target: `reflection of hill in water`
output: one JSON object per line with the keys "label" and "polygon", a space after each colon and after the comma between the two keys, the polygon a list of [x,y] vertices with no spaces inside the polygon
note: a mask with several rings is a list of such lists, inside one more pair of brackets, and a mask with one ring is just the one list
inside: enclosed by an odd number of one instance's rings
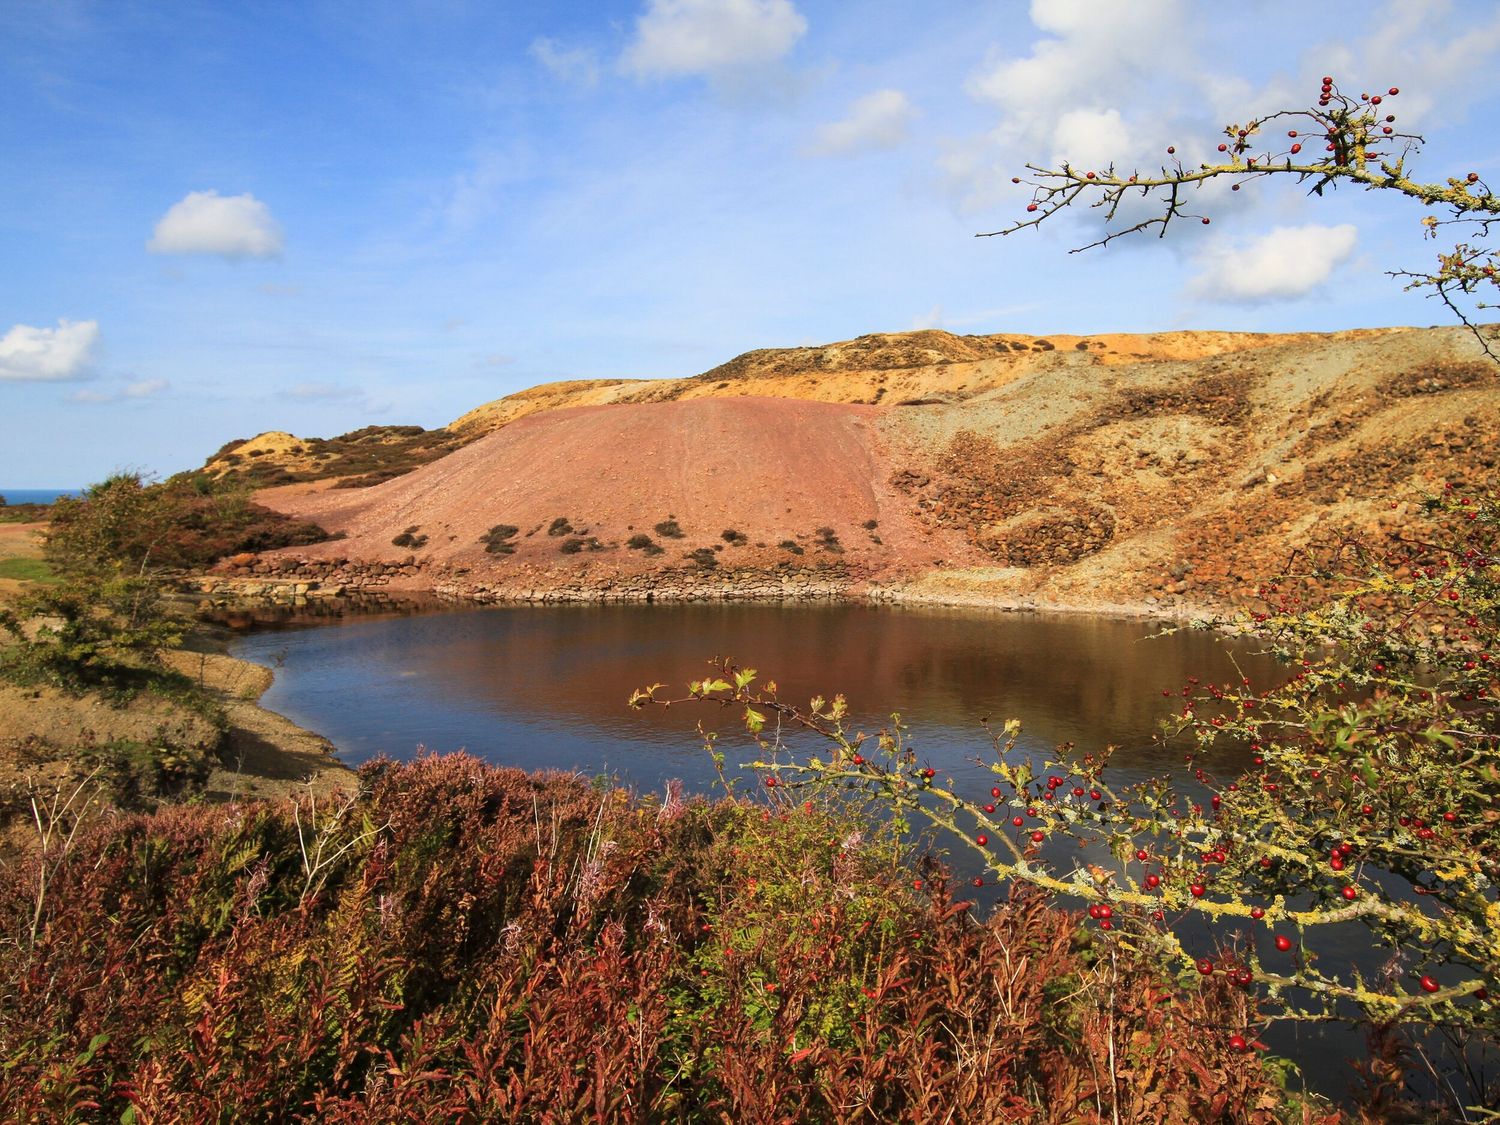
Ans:
{"label": "reflection of hill in water", "polygon": [[[1035,746],[1071,741],[1086,751],[1110,742],[1140,748],[1171,705],[1160,694],[1193,675],[1223,679],[1234,673],[1217,640],[1199,632],[1146,641],[1151,624],[1103,619],[841,606],[625,606],[521,607],[352,623],[345,626],[250,637],[240,651],[251,659],[285,650],[286,665],[268,702],[331,738],[354,759],[382,751],[404,757],[419,743],[441,750],[463,746],[499,761],[590,769],[590,762],[620,765],[620,743],[632,743],[631,759],[652,748],[693,753],[698,720],[729,735],[738,728],[737,715],[697,705],[630,713],[624,702],[636,687],[660,680],[676,695],[709,671],[708,659],[724,654],[778,682],[783,698],[803,703],[814,694],[846,693],[866,730],[878,726],[889,711],[901,710],[923,752],[957,758],[984,748],[979,719],[1020,717]],[[1135,753],[1128,764],[1155,769]]]}

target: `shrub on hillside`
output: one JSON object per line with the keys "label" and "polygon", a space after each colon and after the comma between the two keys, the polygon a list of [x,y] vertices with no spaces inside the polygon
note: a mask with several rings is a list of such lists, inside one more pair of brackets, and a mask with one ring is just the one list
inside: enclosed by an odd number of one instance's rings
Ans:
{"label": "shrub on hillside", "polygon": [[685,537],[685,533],[674,517],[670,517],[654,526],[656,533],[664,538],[680,539]]}
{"label": "shrub on hillside", "polygon": [[641,550],[646,556],[661,555],[665,550],[653,540],[650,536],[643,533],[638,533],[631,536],[626,544],[627,548]]}
{"label": "shrub on hillside", "polygon": [[512,541],[520,530],[516,525],[500,524],[492,527],[480,540],[485,547],[487,553],[496,554],[512,554],[515,550],[515,545]]}

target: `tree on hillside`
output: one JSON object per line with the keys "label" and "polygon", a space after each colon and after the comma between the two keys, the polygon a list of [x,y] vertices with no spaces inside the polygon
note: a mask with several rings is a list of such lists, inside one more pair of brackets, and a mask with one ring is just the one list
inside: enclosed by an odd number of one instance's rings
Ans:
{"label": "tree on hillside", "polygon": [[[1000,230],[980,233],[979,238],[1010,234],[1039,225],[1072,205],[1086,203],[1104,211],[1106,226],[1122,221],[1100,238],[1071,252],[1103,246],[1121,236],[1155,231],[1160,238],[1174,221],[1210,223],[1210,217],[1193,209],[1196,190],[1213,181],[1233,181],[1232,190],[1239,191],[1244,183],[1271,177],[1293,177],[1319,196],[1342,184],[1400,193],[1431,209],[1422,220],[1428,238],[1445,239],[1444,227],[1457,226],[1464,235],[1448,250],[1439,252],[1437,268],[1429,272],[1396,270],[1391,275],[1408,280],[1407,289],[1429,290],[1475,335],[1488,357],[1500,363],[1500,333],[1478,322],[1475,312],[1500,307],[1493,298],[1500,285],[1500,256],[1494,246],[1475,244],[1489,239],[1491,225],[1500,220],[1500,200],[1474,171],[1433,184],[1412,178],[1407,162],[1420,151],[1421,136],[1397,131],[1391,103],[1400,93],[1398,87],[1356,98],[1342,93],[1329,75],[1324,77],[1315,107],[1299,110],[1281,110],[1225,127],[1223,141],[1217,144],[1218,162],[1187,165],[1168,147],[1168,161],[1157,173],[1123,172],[1111,164],[1102,170],[1078,169],[1065,162],[1057,168],[1028,164],[1029,177],[1015,176],[1012,182],[1034,188],[1025,216]],[[1138,195],[1147,209],[1146,217],[1134,221]]]}

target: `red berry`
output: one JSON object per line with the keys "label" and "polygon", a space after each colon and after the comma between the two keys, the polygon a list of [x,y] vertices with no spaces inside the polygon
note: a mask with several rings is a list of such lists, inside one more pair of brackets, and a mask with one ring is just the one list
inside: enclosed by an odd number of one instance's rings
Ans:
{"label": "red berry", "polygon": [[983,886],[984,882],[982,877],[976,876],[972,881],[972,885],[977,888]]}
{"label": "red berry", "polygon": [[1211,221],[1207,216],[1202,219],[1202,225],[1209,225]]}
{"label": "red berry", "polygon": [[1028,212],[1036,212],[1038,209],[1038,204],[1032,203],[1027,205],[1026,210]]}
{"label": "red berry", "polygon": [[1228,1043],[1231,1049],[1241,1052],[1247,1051],[1250,1047],[1243,1035],[1235,1034],[1230,1036]]}
{"label": "red berry", "polygon": [[1290,153],[1295,154],[1300,153],[1302,146],[1298,143],[1294,143],[1290,148]]}
{"label": "red berry", "polygon": [[1012,824],[1016,827],[1022,827],[1024,824],[1024,818],[1020,816],[1016,816],[1012,818]]}
{"label": "red berry", "polygon": [[1274,940],[1275,948],[1282,952],[1288,952],[1292,947],[1293,943],[1291,939],[1284,935],[1277,935]]}
{"label": "red berry", "polygon": [[851,759],[853,764],[857,766],[863,765],[865,761],[861,755],[855,754]]}
{"label": "red berry", "polygon": [[1201,897],[1206,893],[1206,889],[1205,885],[1198,883],[1190,884],[1190,893],[1195,897]]}
{"label": "red berry", "polygon": [[778,784],[776,776],[769,776],[765,778],[764,784],[767,788],[774,788]]}
{"label": "red berry", "polygon": [[1171,146],[1168,146],[1166,151],[1170,155],[1175,153],[1175,147]]}
{"label": "red berry", "polygon": [[1136,853],[1136,858],[1138,861],[1145,862],[1148,858],[1148,853],[1143,849],[1138,849]]}
{"label": "red berry", "polygon": [[1218,145],[1218,152],[1227,152],[1228,144],[1222,144]]}
{"label": "red berry", "polygon": [[1342,888],[1341,893],[1344,898],[1349,901],[1354,901],[1358,896],[1358,889],[1351,885]]}
{"label": "red berry", "polygon": [[1145,884],[1148,889],[1155,889],[1159,886],[1161,881],[1160,876],[1153,873],[1147,876],[1145,880]]}
{"label": "red berry", "polygon": [[1326,86],[1331,86],[1333,82],[1332,76],[1324,76],[1322,79],[1322,84]]}
{"label": "red berry", "polygon": [[993,814],[996,810],[996,806],[993,804],[987,804],[983,807],[986,814]]}
{"label": "red berry", "polygon": [[1263,908],[1257,906],[1252,908],[1250,912],[1252,919],[1257,920],[1263,919],[1265,912]]}
{"label": "red berry", "polygon": [[1030,834],[1030,838],[1034,843],[1039,843],[1043,841],[1045,837],[1044,833],[1040,831],[1034,831]]}
{"label": "red berry", "polygon": [[988,844],[988,836],[982,833],[976,836],[976,843],[982,848]]}
{"label": "red berry", "polygon": [[1207,959],[1201,959],[1196,964],[1197,971],[1201,974],[1207,976],[1212,974],[1214,970],[1213,962]]}
{"label": "red berry", "polygon": [[1429,975],[1423,975],[1418,982],[1420,986],[1425,992],[1432,993],[1438,991],[1440,987],[1439,983]]}
{"label": "red berry", "polygon": [[1393,86],[1388,89],[1388,96],[1397,96],[1400,92],[1398,87]]}
{"label": "red berry", "polygon": [[1478,174],[1474,172],[1470,172],[1467,176],[1467,182],[1472,183],[1477,182],[1479,178]]}
{"label": "red berry", "polygon": [[1001,795],[1001,790],[997,787],[993,787],[991,791],[991,796],[998,799]]}

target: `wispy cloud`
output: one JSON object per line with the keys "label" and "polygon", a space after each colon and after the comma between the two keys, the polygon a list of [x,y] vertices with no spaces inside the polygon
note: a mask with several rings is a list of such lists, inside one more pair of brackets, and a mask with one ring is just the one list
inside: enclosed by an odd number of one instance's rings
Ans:
{"label": "wispy cloud", "polygon": [[641,77],[712,76],[766,65],[784,57],[807,31],[807,21],[790,0],[649,0],[646,11],[637,18],[633,37],[622,56],[621,65],[626,72]]}
{"label": "wispy cloud", "polygon": [[909,126],[918,113],[903,92],[893,89],[882,89],[853,101],[845,118],[821,126],[808,152],[812,155],[830,156],[845,155],[871,150],[892,149],[906,142]]}
{"label": "wispy cloud", "polygon": [[114,390],[106,390],[95,388],[81,388],[68,396],[68,400],[74,403],[89,405],[105,404],[128,400],[143,400],[158,397],[170,389],[171,383],[165,378],[153,378],[128,382]]}
{"label": "wispy cloud", "polygon": [[566,47],[556,40],[548,37],[540,37],[532,41],[527,53],[554,77],[563,83],[583,89],[591,89],[598,84],[600,73],[599,59],[596,50],[584,47]]}

